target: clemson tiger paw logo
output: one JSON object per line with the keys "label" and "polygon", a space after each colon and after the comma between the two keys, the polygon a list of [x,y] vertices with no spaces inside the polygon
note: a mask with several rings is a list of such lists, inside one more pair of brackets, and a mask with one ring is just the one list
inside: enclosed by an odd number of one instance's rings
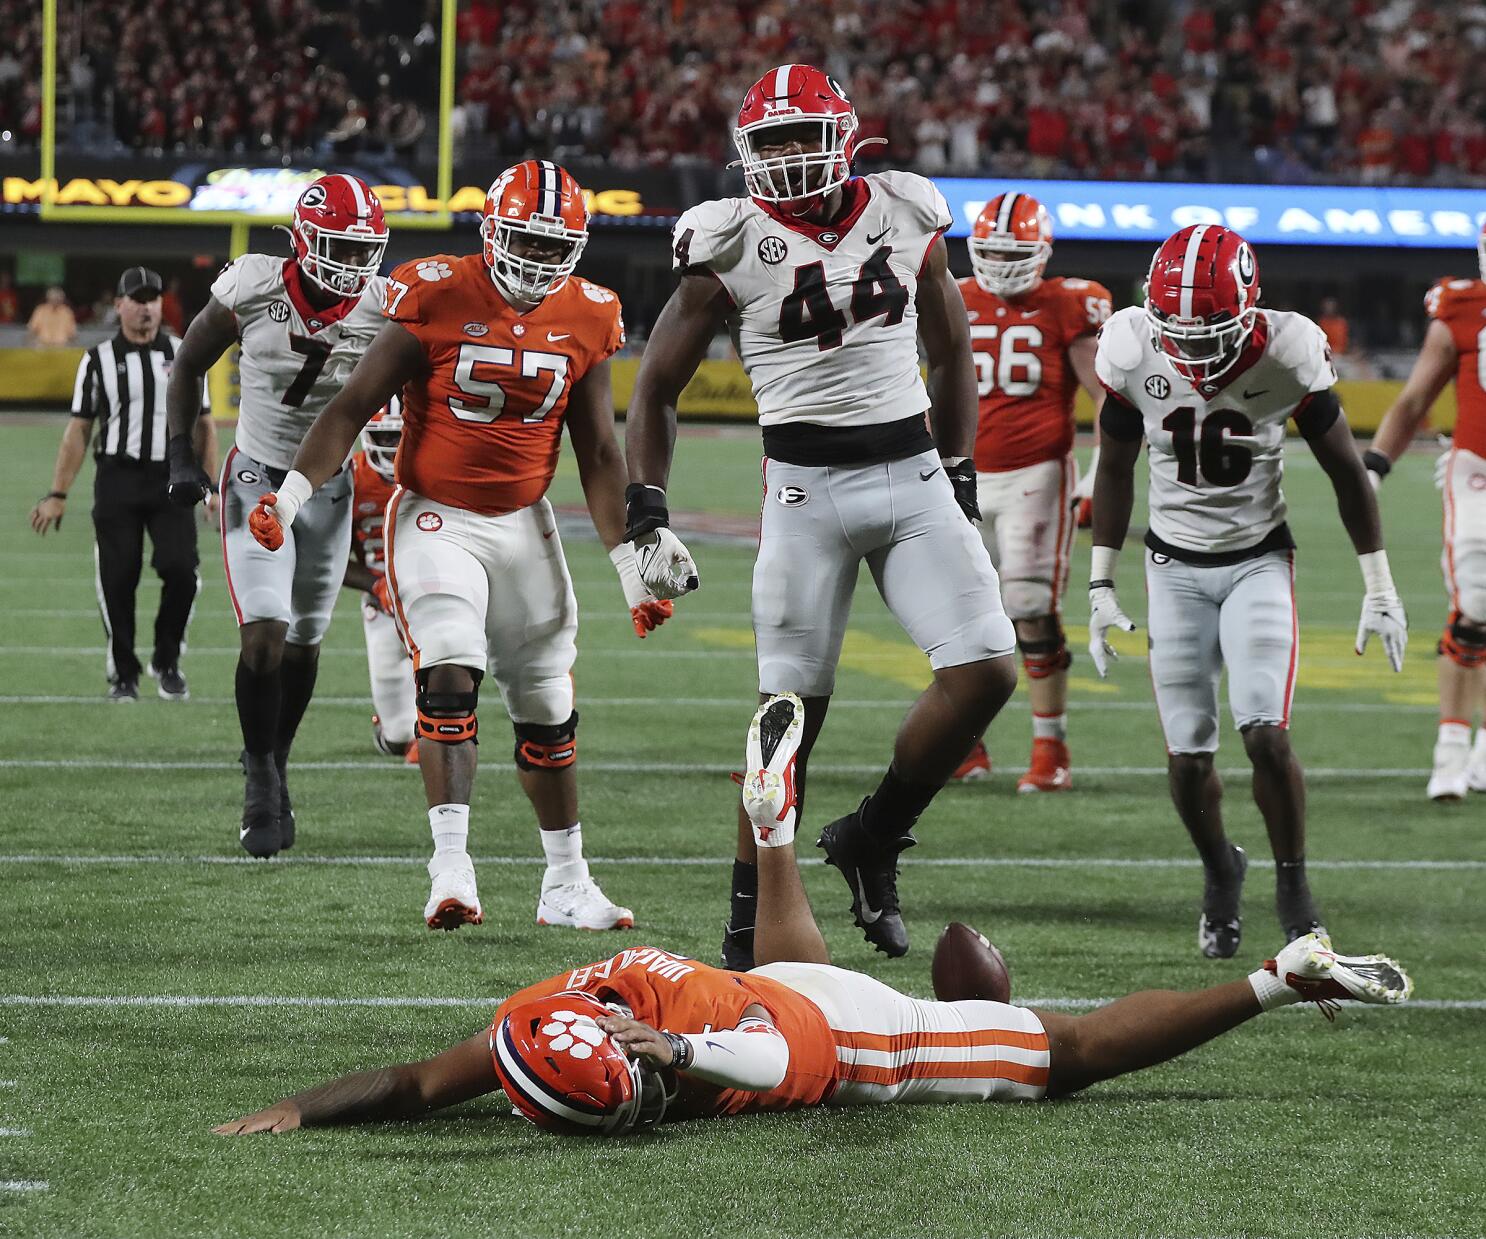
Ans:
{"label": "clemson tiger paw logo", "polygon": [[446,263],[433,260],[426,260],[418,263],[416,269],[418,276],[425,281],[436,282],[453,276],[452,268]]}
{"label": "clemson tiger paw logo", "polygon": [[576,1059],[582,1060],[591,1057],[595,1048],[603,1042],[605,1035],[589,1016],[565,1010],[552,1012],[552,1019],[540,1028],[541,1034],[550,1038],[549,1048],[556,1052],[566,1052]]}

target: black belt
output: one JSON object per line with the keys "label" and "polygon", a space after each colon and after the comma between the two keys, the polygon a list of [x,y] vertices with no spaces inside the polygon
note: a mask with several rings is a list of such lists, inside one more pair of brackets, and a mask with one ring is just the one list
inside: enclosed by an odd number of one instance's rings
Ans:
{"label": "black belt", "polygon": [[1282,522],[1259,542],[1249,547],[1227,552],[1200,552],[1178,547],[1166,542],[1149,530],[1145,537],[1145,545],[1154,552],[1182,562],[1200,566],[1227,566],[1243,562],[1280,550],[1293,550],[1296,544],[1287,522]]}
{"label": "black belt", "polygon": [[807,467],[854,466],[886,462],[921,454],[936,449],[924,416],[920,414],[891,422],[849,427],[829,427],[807,422],[793,422],[763,427],[763,443],[766,456],[779,462]]}

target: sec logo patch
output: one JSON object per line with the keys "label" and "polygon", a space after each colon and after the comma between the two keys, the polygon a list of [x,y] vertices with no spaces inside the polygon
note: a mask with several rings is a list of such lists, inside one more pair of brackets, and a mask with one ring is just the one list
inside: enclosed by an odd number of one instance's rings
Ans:
{"label": "sec logo patch", "polygon": [[277,301],[270,304],[268,308],[268,315],[273,322],[282,324],[288,320],[290,316],[290,312],[288,306],[282,302]]}
{"label": "sec logo patch", "polygon": [[425,532],[435,532],[441,529],[443,523],[440,515],[433,512],[424,512],[417,517],[415,522],[418,529]]}
{"label": "sec logo patch", "polygon": [[808,502],[809,496],[807,491],[803,487],[787,484],[780,487],[776,494],[777,501],[784,506],[801,506]]}
{"label": "sec logo patch", "polygon": [[1149,395],[1157,399],[1165,399],[1170,395],[1171,385],[1168,379],[1161,375],[1152,375],[1145,380],[1144,389]]}
{"label": "sec logo patch", "polygon": [[775,265],[783,261],[787,255],[788,250],[787,243],[777,236],[769,235],[761,239],[757,248],[758,256],[765,264]]}

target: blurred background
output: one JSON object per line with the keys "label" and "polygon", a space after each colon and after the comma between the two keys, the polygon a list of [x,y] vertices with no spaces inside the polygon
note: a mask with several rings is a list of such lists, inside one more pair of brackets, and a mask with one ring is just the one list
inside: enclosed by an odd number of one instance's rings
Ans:
{"label": "blurred background", "polygon": [[[38,0],[0,0],[0,403],[32,408],[66,401],[77,350],[112,332],[112,292],[121,264],[148,263],[166,276],[165,321],[183,331],[235,241],[212,211],[273,218],[323,169],[360,173],[403,218],[453,213],[448,231],[396,228],[387,259],[473,250],[483,189],[508,163],[534,154],[562,161],[592,195],[594,225],[583,273],[621,292],[635,354],[670,289],[669,223],[693,202],[742,189],[729,171],[731,121],[744,91],[766,69],[785,60],[819,63],[846,86],[868,135],[888,138],[860,166],[910,168],[936,178],[957,216],[950,253],[967,274],[963,237],[980,204],[1007,185],[1027,186],[1051,207],[1058,236],[1050,272],[1099,278],[1123,305],[1135,299],[1154,243],[1185,222],[1227,222],[1256,242],[1267,304],[1302,310],[1323,322],[1344,378],[1369,385],[1382,406],[1410,364],[1424,325],[1420,299],[1437,277],[1477,275],[1474,247],[1486,196],[1486,4],[1405,0],[1223,0],[816,0],[457,0],[446,124],[438,101],[446,51],[440,0],[56,0],[56,208],[110,208],[87,219],[40,218],[44,25]],[[288,252],[265,225],[238,234],[237,245]],[[693,412],[747,415],[738,398]],[[451,197],[437,196],[441,150],[447,155]]]}

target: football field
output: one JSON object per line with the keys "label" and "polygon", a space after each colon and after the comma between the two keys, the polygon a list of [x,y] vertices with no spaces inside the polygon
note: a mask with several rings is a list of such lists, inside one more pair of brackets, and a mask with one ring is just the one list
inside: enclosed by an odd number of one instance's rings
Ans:
{"label": "football field", "polygon": [[[596,878],[637,916],[637,929],[599,936],[534,925],[540,849],[510,761],[510,732],[489,686],[471,831],[486,924],[445,936],[422,925],[429,835],[418,773],[373,751],[358,599],[343,594],[291,765],[299,841],[283,859],[251,862],[236,843],[242,784],[232,686],[237,644],[214,533],[202,533],[203,586],[184,662],[193,700],[106,704],[85,470],[59,536],[32,536],[25,515],[49,479],[61,418],[0,426],[0,1122],[0,1233],[8,1235],[470,1235],[783,1236],[1469,1235],[1486,1226],[1486,842],[1486,799],[1435,807],[1422,796],[1435,731],[1433,648],[1444,612],[1432,454],[1401,461],[1382,496],[1392,564],[1413,625],[1404,674],[1351,652],[1363,584],[1324,477],[1299,440],[1288,451],[1303,636],[1293,739],[1309,774],[1312,886],[1341,951],[1386,950],[1414,972],[1418,1002],[1403,1010],[1346,1008],[1329,1024],[1310,1005],[1266,1016],[1181,1060],[1058,1103],[831,1111],[680,1124],[628,1141],[562,1140],[512,1118],[497,1095],[422,1122],[225,1140],[209,1128],[332,1075],[428,1054],[480,1029],[502,995],[628,945],[653,944],[714,963],[726,904],[738,767],[755,691],[747,600],[759,490],[757,432],[701,429],[680,438],[670,499],[715,534],[691,539],[703,582],[660,633],[636,641],[612,567],[581,516],[563,524],[582,612],[577,669],[583,833]],[[1164,753],[1143,656],[1145,610],[1138,548],[1121,557],[1122,600],[1140,625],[1107,682],[1097,681],[1084,651],[1088,534],[1079,536],[1071,594],[1073,793],[1044,799],[1013,794],[1030,745],[1023,690],[987,737],[997,770],[987,783],[946,789],[925,816],[899,885],[914,948],[899,961],[874,955],[851,924],[841,878],[815,862],[814,829],[854,806],[881,774],[900,718],[929,672],[862,577],[829,722],[811,765],[804,880],[837,962],[926,996],[933,939],[949,919],[974,923],[1006,952],[1016,1001],[1074,1007],[1136,989],[1193,987],[1241,977],[1280,947],[1263,826],[1249,796],[1242,747],[1226,718],[1221,752],[1230,832],[1252,855],[1240,958],[1206,962],[1194,945],[1201,873],[1165,792]],[[159,588],[147,571],[139,596],[142,657]],[[566,458],[553,502],[581,504],[575,472]]]}

